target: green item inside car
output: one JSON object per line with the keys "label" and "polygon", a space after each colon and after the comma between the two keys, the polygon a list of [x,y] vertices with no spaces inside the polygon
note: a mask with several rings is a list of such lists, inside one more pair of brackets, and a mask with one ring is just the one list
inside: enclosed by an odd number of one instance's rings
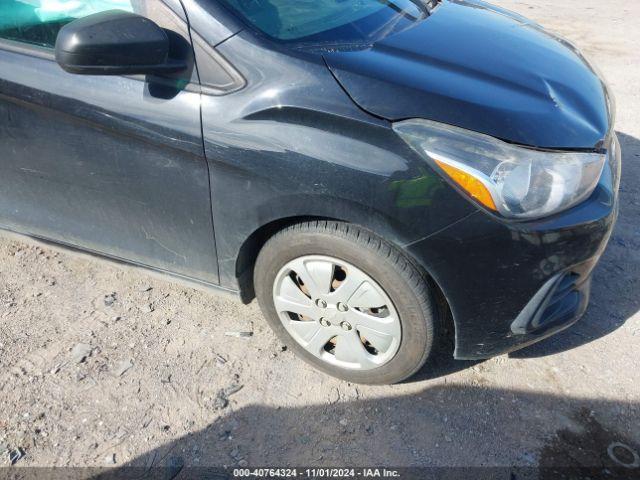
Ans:
{"label": "green item inside car", "polygon": [[116,9],[133,12],[132,0],[3,0],[0,4],[0,38],[48,47],[53,47],[59,30],[66,24],[76,19],[104,11]]}

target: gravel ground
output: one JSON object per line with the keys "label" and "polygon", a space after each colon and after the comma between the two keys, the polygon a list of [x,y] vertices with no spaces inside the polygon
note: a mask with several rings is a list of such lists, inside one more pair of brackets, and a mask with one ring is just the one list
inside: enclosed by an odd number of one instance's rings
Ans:
{"label": "gravel ground", "polygon": [[[640,2],[619,0],[503,1],[496,2],[533,18],[577,43],[602,68],[618,99],[618,129],[624,151],[621,217],[612,242],[595,276],[592,305],[583,321],[567,332],[521,352],[480,363],[458,363],[443,356],[408,383],[391,387],[360,387],[324,376],[295,358],[272,336],[255,304],[246,307],[231,298],[218,297],[99,261],[6,237],[0,240],[0,467],[14,460],[17,466],[194,465],[391,465],[398,466],[613,465],[606,448],[614,442],[626,443],[638,451],[640,443],[640,362],[637,355],[640,336],[640,199],[638,195],[640,172],[640,28]],[[228,336],[227,332],[254,332],[251,338]]]}

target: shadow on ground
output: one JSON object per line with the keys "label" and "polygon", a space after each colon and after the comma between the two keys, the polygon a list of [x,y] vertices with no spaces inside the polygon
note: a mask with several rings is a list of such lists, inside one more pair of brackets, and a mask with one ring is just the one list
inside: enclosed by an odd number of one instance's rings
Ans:
{"label": "shadow on ground", "polygon": [[[439,386],[426,389],[415,395],[296,408],[276,408],[249,406],[230,413],[204,429],[166,444],[137,458],[121,470],[124,476],[130,466],[148,473],[163,469],[164,478],[178,478],[192,466],[204,467],[244,465],[259,466],[499,466],[584,467],[613,470],[620,467],[615,460],[630,464],[635,461],[633,452],[639,452],[636,423],[640,410],[639,404],[574,398],[458,385]],[[624,469],[630,474],[640,476],[639,469]],[[620,444],[628,447],[620,447],[611,454],[611,449]],[[545,473],[539,478],[558,478]]]}

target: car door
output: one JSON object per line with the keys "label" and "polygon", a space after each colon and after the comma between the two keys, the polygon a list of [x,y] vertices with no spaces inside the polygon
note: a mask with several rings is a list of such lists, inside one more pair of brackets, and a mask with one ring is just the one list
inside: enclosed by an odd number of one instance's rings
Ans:
{"label": "car door", "polygon": [[[200,117],[200,94],[185,14],[178,0],[3,0],[0,6],[0,228],[49,240],[213,284],[219,283],[212,221],[208,170],[203,151]],[[190,70],[166,77],[74,75],[63,71],[54,59],[55,39],[60,28],[74,19],[114,8],[130,11],[145,16],[169,32],[174,53],[188,58]]]}

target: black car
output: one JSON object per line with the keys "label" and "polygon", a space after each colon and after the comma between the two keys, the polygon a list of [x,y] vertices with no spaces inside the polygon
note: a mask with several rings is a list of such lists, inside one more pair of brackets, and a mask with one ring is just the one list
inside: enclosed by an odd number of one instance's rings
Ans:
{"label": "black car", "polygon": [[614,130],[614,104],[601,75],[572,45],[520,16],[475,0],[6,0],[0,6],[0,226],[4,229],[155,270],[197,284],[238,293],[245,303],[257,298],[273,330],[303,358],[329,374],[359,383],[389,383],[403,380],[419,370],[449,331],[455,332],[455,358],[482,359],[525,347],[572,325],[587,309],[592,271],[608,243],[616,218],[621,154]]}

